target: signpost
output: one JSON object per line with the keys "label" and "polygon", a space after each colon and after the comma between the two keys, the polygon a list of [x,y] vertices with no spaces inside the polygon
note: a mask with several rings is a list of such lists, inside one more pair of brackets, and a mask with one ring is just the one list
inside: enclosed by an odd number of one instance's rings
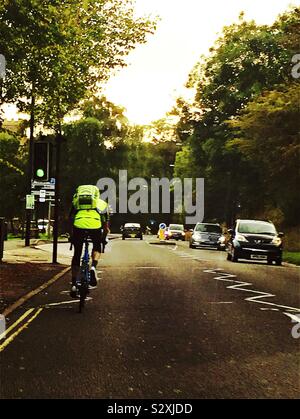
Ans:
{"label": "signpost", "polygon": [[159,240],[161,241],[165,240],[165,233],[166,227],[167,227],[165,223],[161,223],[159,226]]}

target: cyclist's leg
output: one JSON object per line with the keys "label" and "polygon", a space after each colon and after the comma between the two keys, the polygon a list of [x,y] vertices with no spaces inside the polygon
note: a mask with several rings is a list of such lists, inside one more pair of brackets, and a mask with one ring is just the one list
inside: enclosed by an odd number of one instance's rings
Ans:
{"label": "cyclist's leg", "polygon": [[96,230],[92,230],[90,235],[92,239],[93,243],[92,258],[91,279],[91,285],[96,287],[97,283],[97,270],[96,270],[98,262],[101,256],[102,244],[102,232],[101,228]]}
{"label": "cyclist's leg", "polygon": [[73,236],[74,254],[72,260],[72,285],[76,285],[76,280],[80,271],[80,264],[83,245],[85,233],[85,231],[81,229],[74,227],[73,232]]}

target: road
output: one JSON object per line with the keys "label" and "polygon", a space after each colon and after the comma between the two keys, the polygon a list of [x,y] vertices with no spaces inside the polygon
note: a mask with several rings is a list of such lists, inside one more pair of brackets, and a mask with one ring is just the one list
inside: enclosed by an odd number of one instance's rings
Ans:
{"label": "road", "polygon": [[[226,261],[225,253],[212,250],[191,250],[186,242],[170,245],[157,245],[153,237],[143,240],[112,240],[99,266],[100,284],[91,294],[83,314],[77,314],[77,303],[69,300],[68,292],[70,278],[68,274],[12,314],[7,326],[17,324],[7,336],[10,340],[0,354],[1,378],[0,398],[144,398],[198,399],[203,398],[300,398],[300,339],[296,339],[300,331],[295,322],[300,313],[299,268],[288,266],[279,267],[250,262],[237,264]],[[62,244],[59,253],[67,255],[69,250]]]}

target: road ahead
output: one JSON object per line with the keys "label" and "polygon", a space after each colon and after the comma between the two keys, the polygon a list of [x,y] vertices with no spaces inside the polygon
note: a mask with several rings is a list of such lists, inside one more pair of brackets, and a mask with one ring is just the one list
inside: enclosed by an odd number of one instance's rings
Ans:
{"label": "road ahead", "polygon": [[[0,354],[1,398],[241,398],[298,398],[300,394],[300,339],[292,338],[292,327],[299,334],[300,329],[293,321],[300,312],[299,268],[269,266],[258,263],[233,263],[226,261],[225,253],[206,250],[190,250],[186,242],[171,246],[154,245],[148,240],[113,240],[99,267],[100,282],[97,290],[93,291],[83,314],[76,313],[77,305],[70,301],[68,294],[70,276],[68,275],[34,298],[10,317],[8,326],[14,324],[23,315],[27,316],[10,332],[11,341]],[[25,325],[20,334],[12,335]]]}

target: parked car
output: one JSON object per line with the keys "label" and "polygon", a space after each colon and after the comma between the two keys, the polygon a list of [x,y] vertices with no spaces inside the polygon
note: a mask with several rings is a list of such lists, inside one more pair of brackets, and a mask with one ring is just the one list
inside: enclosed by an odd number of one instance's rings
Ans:
{"label": "parked car", "polygon": [[203,248],[215,248],[219,250],[225,249],[225,243],[224,236],[222,233],[222,229],[219,224],[207,223],[197,223],[193,231],[190,241],[189,247],[192,248],[200,247]]}
{"label": "parked car", "polygon": [[275,263],[280,266],[282,263],[282,241],[283,233],[278,233],[273,223],[269,221],[253,220],[246,220],[238,219],[232,229],[228,230],[231,236],[228,243],[227,255],[227,259],[233,262],[238,262],[239,259],[258,260],[265,261],[269,264]]}
{"label": "parked car", "polygon": [[[47,219],[38,219],[38,228],[41,233],[46,233],[48,229],[49,224],[49,220]],[[52,230],[52,226],[50,226],[51,231]]]}
{"label": "parked car", "polygon": [[122,240],[124,240],[127,238],[138,238],[141,240],[143,240],[143,234],[141,226],[139,223],[126,223],[123,228],[122,231]]}
{"label": "parked car", "polygon": [[167,230],[167,235],[165,235],[166,239],[167,240],[171,239],[175,239],[176,241],[180,240],[185,241],[185,234],[184,225],[180,224],[170,224]]}

